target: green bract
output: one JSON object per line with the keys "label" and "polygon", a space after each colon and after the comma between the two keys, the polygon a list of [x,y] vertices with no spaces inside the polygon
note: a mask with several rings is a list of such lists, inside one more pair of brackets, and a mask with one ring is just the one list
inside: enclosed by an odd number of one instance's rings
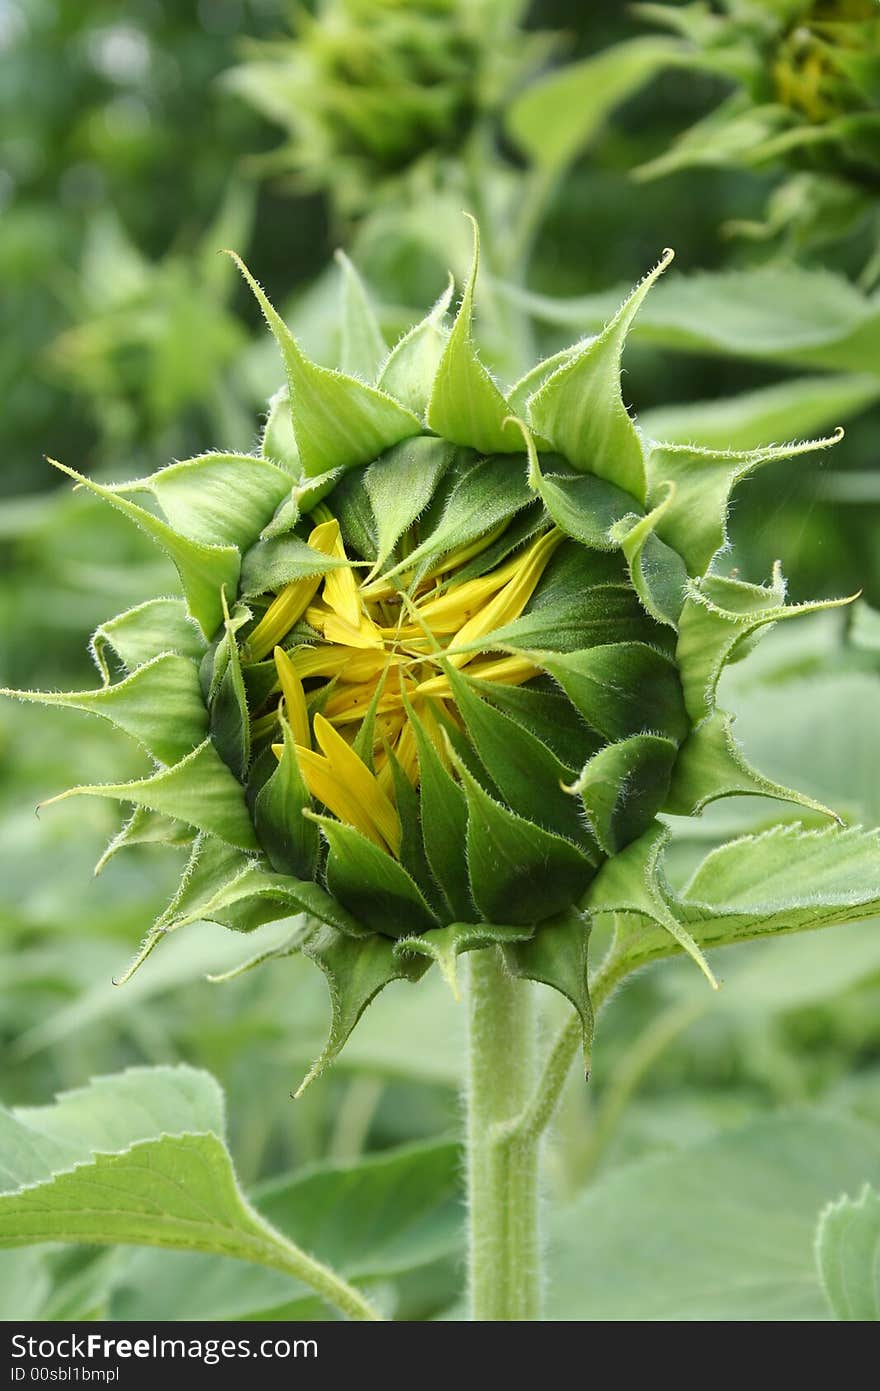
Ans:
{"label": "green bract", "polygon": [[[101,626],[92,643],[104,686],[78,694],[18,694],[103,715],[137,740],[156,765],[141,781],[74,788],[134,806],[134,813],[106,854],[143,839],[193,843],[180,889],[148,937],[140,959],[169,931],[201,918],[243,931],[295,913],[306,916],[285,951],[301,950],[327,973],[333,1007],[332,1035],[314,1073],[338,1052],[366,1005],[390,979],[419,977],[435,960],[453,984],[457,954],[500,943],[512,972],[556,987],[575,1005],[587,1043],[592,1025],[585,960],[591,912],[620,915],[609,968],[616,979],[647,960],[683,948],[708,972],[700,945],[853,916],[863,904],[846,875],[877,859],[877,839],[858,832],[797,832],[724,847],[681,895],[664,882],[662,812],[693,816],[714,799],[742,793],[789,799],[822,816],[824,809],[747,767],[715,695],[725,665],[744,656],[767,626],[822,605],[787,606],[779,572],[765,588],[722,574],[727,507],[733,485],[762,463],[830,443],[826,440],[739,453],[652,442],[641,435],[622,402],[619,364],[628,326],[671,253],[643,280],[601,333],[538,365],[505,394],[480,362],[471,330],[479,247],[452,325],[446,296],[388,352],[353,270],[346,277],[347,356],[357,375],[313,364],[243,266],[282,353],[289,387],[272,401],[259,454],[203,454],[127,484],[104,485],[64,469],[143,529],[176,564],[185,597],[153,599]],[[794,864],[787,896],[744,902],[750,859],[759,880]]]}

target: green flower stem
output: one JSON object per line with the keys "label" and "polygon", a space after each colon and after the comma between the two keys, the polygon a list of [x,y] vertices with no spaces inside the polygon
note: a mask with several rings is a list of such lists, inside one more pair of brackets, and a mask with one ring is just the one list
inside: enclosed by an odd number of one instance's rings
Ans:
{"label": "green flower stem", "polygon": [[536,1053],[536,1022],[532,984],[511,977],[497,948],[475,951],[469,955],[469,1060],[467,1094],[469,1225],[469,1276],[472,1319],[479,1321],[528,1321],[540,1318],[541,1289],[538,1220],[538,1166],[540,1137],[522,1136],[512,1123],[522,1111],[534,1086]]}

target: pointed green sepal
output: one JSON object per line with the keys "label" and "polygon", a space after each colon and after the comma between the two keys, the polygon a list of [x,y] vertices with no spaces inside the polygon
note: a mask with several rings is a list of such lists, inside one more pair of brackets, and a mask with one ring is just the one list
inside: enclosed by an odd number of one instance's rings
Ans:
{"label": "pointed green sepal", "polygon": [[430,961],[411,955],[401,956],[395,952],[395,943],[383,936],[376,935],[355,941],[329,927],[323,927],[307,938],[302,947],[303,954],[316,963],[325,975],[330,996],[331,1020],[329,1036],[324,1049],[294,1094],[298,1098],[338,1055],[366,1008],[385,986],[399,978],[416,982],[429,967]]}
{"label": "pointed green sepal", "polygon": [[114,491],[55,461],[50,461],[62,471],[121,511],[165,551],[178,571],[190,614],[198,623],[206,637],[210,640],[222,622],[221,588],[225,585],[228,592],[236,594],[239,576],[240,554],[236,546],[208,544],[182,536],[166,523]]}
{"label": "pointed green sepal", "polygon": [[233,545],[242,551],[254,543],[281,503],[290,494],[291,480],[285,471],[273,463],[253,455],[225,453],[209,453],[171,464],[146,478],[111,486],[116,494],[149,493],[157,500],[170,526],[181,535],[206,544]]}
{"label": "pointed green sepal", "polygon": [[373,931],[389,937],[400,937],[427,930],[438,925],[438,921],[412,878],[400,863],[354,828],[330,818],[309,813],[322,828],[330,849],[326,872],[327,885],[330,892],[354,917]]}
{"label": "pointed green sepal", "polygon": [[130,846],[142,844],[161,844],[176,847],[191,844],[196,832],[173,818],[137,806],[119,831],[111,840],[95,865],[94,873],[97,877],[115,855]]}
{"label": "pointed green sepal", "polygon": [[510,411],[506,400],[478,356],[472,333],[474,294],[479,265],[480,242],[477,222],[471,218],[474,231],[473,259],[458,313],[436,371],[427,412],[427,424],[438,436],[478,450],[483,453],[515,453],[521,450],[520,433],[509,421]]}
{"label": "pointed green sepal", "polygon": [[195,828],[206,831],[233,846],[249,850],[257,850],[257,841],[246,807],[242,788],[208,739],[178,763],[147,778],[126,783],[85,785],[73,788],[41,804],[46,806],[77,795],[94,795],[128,803],[171,816]]}
{"label": "pointed green sepal", "polygon": [[639,504],[633,496],[610,482],[591,473],[560,473],[543,471],[537,453],[530,462],[529,482],[540,497],[553,520],[563,532],[581,545],[600,550],[617,550],[620,544],[611,534],[612,528],[626,517],[638,512]]}
{"label": "pointed green sepal", "polygon": [[734,716],[716,710],[693,729],[679,750],[664,811],[673,814],[689,816],[698,815],[710,802],[735,795],[754,795],[786,801],[840,822],[835,812],[807,795],[769,780],[749,766],[733,733]]}
{"label": "pointed green sepal", "polygon": [[369,579],[380,570],[404,533],[425,510],[433,497],[438,483],[451,463],[455,453],[455,447],[446,441],[431,436],[419,436],[395,446],[372,464],[365,473],[362,485],[368,496],[375,522],[376,540],[376,558]]}
{"label": "pointed green sepal", "polygon": [[423,420],[426,416],[433,385],[449,336],[444,322],[454,291],[454,284],[450,276],[450,283],[425,318],[413,326],[397,343],[387,358],[378,381],[378,386]]}
{"label": "pointed green sepal", "polygon": [[406,701],[408,717],[415,733],[419,764],[419,791],[422,834],[427,862],[452,918],[466,922],[476,915],[471,897],[464,849],[467,831],[467,804],[463,790],[448,771],[412,707]]}
{"label": "pointed green sepal", "polygon": [[646,494],[644,447],[637,429],[624,404],[620,384],[621,356],[628,329],[648,290],[673,259],[673,253],[667,250],[656,267],[643,279],[604,330],[586,343],[551,374],[528,400],[527,415],[528,424],[577,470],[590,473],[605,479],[644,502]]}
{"label": "pointed green sepal", "polygon": [[698,585],[690,582],[679,622],[679,635],[676,655],[687,709],[692,721],[699,722],[714,708],[717,686],[724,668],[747,653],[757,636],[770,625],[780,621],[850,604],[855,596],[810,602],[789,606],[785,605],[785,584],[777,565],[770,587],[766,588],[714,575],[707,576]]}
{"label": "pointed green sepal", "polygon": [[472,897],[483,921],[515,925],[534,925],[565,910],[583,894],[595,870],[583,852],[572,843],[517,815],[490,796],[459,760],[459,771],[468,804],[467,855]]}
{"label": "pointed green sepal", "polygon": [[669,483],[665,496],[646,516],[625,518],[612,526],[611,536],[620,545],[628,564],[633,586],[647,612],[658,622],[676,628],[687,591],[688,573],[684,562],[679,554],[658,537],[658,526],[674,502],[675,486]]}
{"label": "pointed green sepal", "polygon": [[619,742],[607,745],[591,758],[577,780],[568,790],[580,798],[590,829],[606,855],[614,856],[645,832],[667,799],[677,748],[672,740],[652,734],[636,734]]}
{"label": "pointed green sepal", "polygon": [[830,447],[843,438],[843,430],[839,429],[829,438],[766,447],[745,452],[706,449],[687,445],[654,444],[647,454],[648,506],[652,508],[662,501],[667,485],[674,485],[674,491],[656,525],[656,535],[682,557],[692,577],[704,574],[715,556],[727,544],[726,521],[731,493],[738,482],[762,465]]}
{"label": "pointed green sepal", "polygon": [[494,946],[506,947],[525,942],[532,937],[534,929],[529,926],[509,926],[473,923],[452,923],[445,927],[433,929],[421,935],[402,939],[395,944],[395,953],[399,955],[418,954],[436,962],[455,999],[460,1000],[458,980],[458,957],[467,952]]}
{"label": "pointed green sepal", "polygon": [[188,658],[167,652],[147,662],[119,683],[84,692],[44,692],[0,690],[0,694],[43,705],[70,708],[101,716],[131,736],[159,763],[175,764],[203,741],[207,732],[207,713],[202,699],[197,666]]}
{"label": "pointed green sepal", "polygon": [[336,468],[347,468],[368,463],[396,442],[421,432],[423,426],[416,416],[384,392],[353,377],[321,367],[306,357],[285,323],[239,257],[230,252],[256,297],[281,352],[289,384],[293,431],[304,473],[308,477],[316,477]]}
{"label": "pointed green sepal", "polygon": [[206,651],[206,642],[199,628],[188,616],[184,601],[172,598],[157,598],[141,604],[104,623],[95,631],[90,644],[91,653],[105,684],[109,685],[111,677],[106,654],[108,647],[114,652],[119,661],[130,673],[159,655],[172,652],[199,662]]}
{"label": "pointed green sepal", "polygon": [[293,738],[287,720],[282,717],[280,721],[283,743],[282,753],[275,769],[257,794],[254,804],[254,820],[260,844],[276,872],[307,880],[314,878],[318,858],[319,833],[315,823],[302,814],[313,805],[302,776],[296,756]]}
{"label": "pointed green sepal", "polygon": [[340,368],[345,373],[370,383],[375,382],[388,353],[388,346],[383,338],[376,314],[365,285],[349,259],[342,250],[336,250],[335,259],[342,273]]}
{"label": "pointed green sepal", "polygon": [[588,981],[588,949],[590,933],[590,919],[573,907],[557,918],[544,922],[530,939],[504,946],[504,956],[511,974],[548,986],[563,995],[575,1008],[581,1023],[583,1055],[586,1071],[589,1075],[594,1023]]}
{"label": "pointed green sepal", "polygon": [[633,734],[653,732],[666,735],[678,743],[685,737],[689,728],[678,671],[671,657],[644,643],[612,643],[564,654],[535,653],[534,658],[560,685],[570,701],[591,727],[610,741],[622,740]]}
{"label": "pointed green sepal", "polygon": [[225,628],[225,635],[215,652],[214,675],[210,697],[210,724],[211,738],[221,757],[242,784],[246,781],[251,755],[251,726],[247,697],[235,630],[250,618],[249,610],[244,609],[237,615],[235,624],[231,621],[224,592],[222,596]]}
{"label": "pointed green sepal", "polygon": [[670,838],[668,829],[658,824],[604,864],[586,894],[582,907],[594,915],[613,914],[616,921],[612,945],[600,968],[607,981],[615,981],[656,957],[667,956],[680,949],[689,955],[715,990],[719,986],[696,939],[669,907],[672,896],[662,871],[662,859]]}

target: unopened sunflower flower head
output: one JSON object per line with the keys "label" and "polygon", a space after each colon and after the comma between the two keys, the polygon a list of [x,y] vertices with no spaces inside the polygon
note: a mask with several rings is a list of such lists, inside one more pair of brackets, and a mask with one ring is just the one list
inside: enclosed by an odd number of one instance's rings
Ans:
{"label": "unopened sunflower flower head", "polygon": [[768,236],[790,227],[807,237],[839,236],[845,213],[852,224],[874,211],[880,156],[880,5],[874,0],[724,0],[720,8],[703,2],[684,6],[652,3],[636,5],[638,14],[681,35],[682,44],[674,59],[676,65],[691,66],[730,80],[733,89],[720,105],[682,134],[671,147],[639,170],[641,177],[655,177],[689,165],[735,165],[788,168],[793,174],[771,199],[766,223],[735,223],[732,228],[754,236]]}
{"label": "unopened sunflower flower head", "polygon": [[652,923],[647,956],[684,949],[710,971],[663,877],[664,813],[694,815],[715,798],[742,793],[788,799],[821,814],[818,805],[749,768],[715,699],[719,678],[768,625],[822,605],[788,606],[778,570],[766,587],[723,574],[726,514],[733,485],[761,464],[830,443],[825,440],[738,453],[653,442],[642,436],[620,396],[621,354],[629,325],[672,254],[667,251],[600,334],[542,361],[504,393],[479,359],[472,331],[479,245],[476,230],[472,270],[454,315],[450,291],[389,352],[351,266],[345,274],[348,372],[312,363],[243,264],[283,359],[288,385],[272,402],[258,452],[202,454],[127,484],[103,485],[58,465],[147,533],[177,566],[184,597],[151,599],[100,626],[92,644],[104,685],[88,692],[12,694],[103,715],[138,741],[155,765],[140,781],[72,788],[135,808],[104,858],[142,839],[192,842],[180,888],[145,940],[139,961],[171,930],[205,919],[245,933],[268,921],[302,914],[284,952],[302,951],[326,972],[333,1006],[331,1037],[311,1076],[335,1056],[371,999],[392,979],[416,980],[435,962],[454,987],[458,954],[495,943],[511,971],[559,989],[579,1011],[588,1047],[587,943],[592,915],[620,911],[628,932]]}
{"label": "unopened sunflower flower head", "polygon": [[519,28],[525,6],[521,0],[325,0],[320,0],[315,12],[297,11],[292,37],[247,43],[244,62],[227,74],[227,85],[287,133],[283,146],[258,161],[267,172],[292,173],[308,186],[330,189],[338,206],[348,213],[375,199],[378,187],[424,158],[458,153],[485,116],[497,111],[504,97],[519,78],[544,58],[550,45],[545,36]]}

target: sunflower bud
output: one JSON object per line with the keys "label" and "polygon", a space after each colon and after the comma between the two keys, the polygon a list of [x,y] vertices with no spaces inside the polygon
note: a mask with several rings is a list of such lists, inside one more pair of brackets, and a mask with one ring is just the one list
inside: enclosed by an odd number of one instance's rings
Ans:
{"label": "sunflower bud", "polygon": [[[832,441],[735,453],[650,442],[639,433],[620,396],[620,359],[628,326],[672,254],[668,251],[600,334],[542,362],[504,394],[479,360],[471,331],[479,246],[476,234],[472,269],[457,314],[448,325],[448,294],[387,353],[359,286],[360,342],[374,344],[375,364],[360,378],[311,363],[248,271],[241,265],[280,347],[289,385],[272,403],[259,454],[206,454],[126,484],[105,486],[64,469],[149,534],[177,565],[185,598],[151,600],[101,626],[92,643],[105,685],[90,693],[20,695],[102,714],[138,740],[157,766],[141,781],[76,788],[135,806],[134,814],[108,853],[141,838],[193,841],[180,889],[148,938],[142,956],[170,929],[204,918],[242,931],[296,913],[307,916],[288,948],[311,956],[329,977],[334,1010],[331,1039],[316,1071],[336,1054],[372,997],[392,978],[417,978],[435,960],[452,981],[458,953],[492,943],[504,946],[511,971],[553,985],[573,1002],[589,1035],[585,908],[597,879],[613,888],[613,866],[657,862],[658,813],[695,814],[716,798],[744,792],[818,805],[764,778],[746,765],[715,697],[719,678],[768,625],[817,606],[788,607],[779,573],[768,588],[725,576],[718,567],[731,488],[759,464]],[[660,895],[643,909],[648,877],[638,868],[619,906],[649,916],[707,970],[687,924]],[[112,682],[111,657],[127,674]]]}
{"label": "sunflower bud", "polygon": [[285,145],[262,161],[270,171],[292,172],[314,188],[330,187],[338,205],[350,212],[375,197],[377,184],[401,174],[427,152],[440,157],[459,150],[483,115],[495,111],[512,83],[547,50],[543,37],[517,29],[518,1],[500,6],[480,0],[324,0],[314,16],[302,11],[295,17],[293,37],[248,45],[248,59],[228,74],[228,85],[287,133]]}

